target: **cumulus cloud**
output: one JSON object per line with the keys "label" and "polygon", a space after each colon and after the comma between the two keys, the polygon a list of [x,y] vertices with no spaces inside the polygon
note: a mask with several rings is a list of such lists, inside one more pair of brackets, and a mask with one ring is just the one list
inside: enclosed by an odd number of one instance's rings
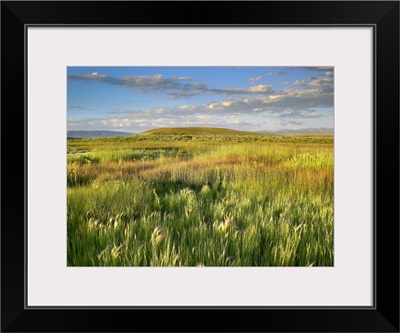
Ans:
{"label": "cumulus cloud", "polygon": [[318,66],[314,67],[306,67],[311,70],[320,71],[333,70],[334,67],[332,66]]}
{"label": "cumulus cloud", "polygon": [[[224,94],[228,95],[247,94],[264,94],[272,91],[272,86],[268,85],[262,85],[252,86],[248,88],[210,88],[207,83],[190,82],[195,78],[180,76],[166,78],[161,74],[157,74],[150,76],[125,76],[121,78],[117,78],[98,73],[97,71],[89,74],[68,75],[68,81],[95,81],[131,89],[134,91],[141,93],[167,93],[169,97],[174,99],[191,97],[197,95],[209,93],[212,94]],[[252,78],[254,82],[261,78],[261,77]]]}
{"label": "cumulus cloud", "polygon": [[308,85],[311,87],[319,87],[323,89],[323,91],[328,92],[333,92],[333,86],[334,88],[333,80],[329,77],[311,77]]}
{"label": "cumulus cloud", "polygon": [[248,94],[262,94],[271,93],[272,91],[272,86],[270,85],[258,85],[256,86],[252,86],[248,88],[234,88],[210,89],[211,92],[217,94],[223,94],[230,95],[243,94],[241,95]]}
{"label": "cumulus cloud", "polygon": [[289,67],[289,69],[294,70],[300,70],[298,69],[313,71],[320,72],[333,71],[334,66],[298,66],[294,67]]}
{"label": "cumulus cloud", "polygon": [[297,80],[292,83],[292,86],[307,86],[307,84],[308,84],[306,79],[302,79],[304,80]]}
{"label": "cumulus cloud", "polygon": [[98,73],[97,71],[89,74],[68,75],[68,81],[96,81],[131,89],[143,93],[150,92],[160,93],[169,90],[189,90],[190,88],[185,82],[193,80],[189,77],[173,77],[165,78],[162,74],[157,74],[150,76],[125,76],[121,78],[117,78]]}
{"label": "cumulus cloud", "polygon": [[[137,92],[165,93],[169,98],[185,98],[191,96],[203,94],[209,97],[209,101],[196,104],[170,102],[153,107],[133,109],[118,109],[108,112],[108,117],[99,119],[68,119],[68,129],[116,129],[133,132],[137,132],[157,127],[203,126],[240,128],[246,130],[263,128],[263,121],[277,122],[283,126],[291,125],[295,126],[300,125],[304,122],[313,123],[313,118],[332,117],[327,112],[333,110],[333,67],[312,67],[309,78],[300,77],[296,82],[285,82],[284,88],[280,90],[274,90],[272,85],[255,84],[262,76],[248,79],[252,85],[248,87],[236,88],[220,88],[210,87],[205,83],[194,82],[194,78],[184,76],[166,77],[160,74],[149,76],[127,76],[120,78],[115,78],[96,72],[70,76],[68,80],[95,81],[131,89]],[[88,110],[90,109],[77,105],[69,105],[69,109]],[[270,72],[275,75],[285,75],[282,73]]]}
{"label": "cumulus cloud", "polygon": [[259,96],[236,99],[232,99],[211,103],[208,104],[208,110],[220,110],[220,111],[245,113],[250,111],[255,112],[269,111],[276,112],[282,112],[286,110],[303,110],[314,109],[320,107],[333,107],[333,94],[322,89],[298,89],[288,88],[278,93],[265,96]]}
{"label": "cumulus cloud", "polygon": [[296,80],[290,85],[296,87],[301,87],[318,88],[327,93],[333,93],[334,83],[332,75],[328,75],[326,74],[331,72],[327,72],[323,74],[325,75],[319,76],[312,76],[308,78],[300,80]]}
{"label": "cumulus cloud", "polygon": [[[226,125],[233,124],[233,120],[239,120],[241,126],[245,124],[243,119],[279,119],[280,121],[319,118],[333,116],[324,111],[316,110],[325,108],[329,111],[333,106],[333,93],[325,88],[331,84],[320,77],[313,77],[308,80],[294,84],[280,91],[273,91],[271,86],[259,85],[241,89],[251,93],[241,96],[235,88],[231,98],[223,99],[197,104],[183,104],[175,106],[127,110],[115,110],[109,112],[109,118],[104,126],[128,126],[135,127],[138,121],[147,126],[183,126],[183,121],[204,126],[218,125],[217,119],[221,120],[226,119]],[[119,123],[110,119],[122,119]]]}
{"label": "cumulus cloud", "polygon": [[68,119],[68,129],[83,130],[97,129],[101,130],[110,129],[125,129],[123,130],[133,129],[139,127],[147,126],[153,120],[138,118],[131,118],[114,117],[105,119],[99,118],[75,119]]}
{"label": "cumulus cloud", "polygon": [[323,77],[312,77],[311,76],[309,85],[312,86],[330,86],[333,84],[333,80],[329,78]]}
{"label": "cumulus cloud", "polygon": [[297,111],[292,111],[280,113],[272,113],[272,117],[275,118],[303,118],[301,119],[308,118],[317,118],[321,117],[321,113],[314,110],[307,110],[301,111],[295,110]]}
{"label": "cumulus cloud", "polygon": [[173,91],[168,93],[169,98],[184,98],[193,96],[206,93],[209,91],[208,86],[207,84],[199,83],[189,83],[191,84],[186,84],[182,85],[178,88],[173,89]]}
{"label": "cumulus cloud", "polygon": [[136,111],[136,114],[123,114],[119,116],[115,115],[111,117],[107,118],[68,119],[68,130],[89,130],[93,129],[102,130],[121,130],[129,132],[140,132],[151,128],[172,127],[199,126],[236,128],[240,128],[244,130],[249,130],[261,125],[261,119],[257,122],[253,122],[249,120],[239,120],[235,118],[236,116],[231,114],[227,117],[223,117],[222,114],[207,113],[204,106],[197,106],[198,111],[202,108],[202,112],[198,112],[191,113],[186,109],[183,114],[179,112],[179,108],[168,110],[168,114],[155,115],[153,110],[144,111],[140,112]]}

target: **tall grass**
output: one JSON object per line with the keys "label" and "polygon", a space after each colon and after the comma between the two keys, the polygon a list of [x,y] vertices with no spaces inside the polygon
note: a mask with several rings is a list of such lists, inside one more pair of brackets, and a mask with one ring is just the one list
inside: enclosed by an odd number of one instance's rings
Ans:
{"label": "tall grass", "polygon": [[68,265],[73,266],[297,266],[333,266],[333,146],[329,137],[316,137],[312,143],[305,137],[291,137],[289,142],[283,143],[278,140],[252,141],[247,140],[236,142],[212,139],[208,137],[173,141],[174,135],[158,135],[158,139],[151,135],[141,141],[132,137],[123,139],[118,147],[115,139],[74,140],[68,141],[68,207],[67,212],[68,236]]}

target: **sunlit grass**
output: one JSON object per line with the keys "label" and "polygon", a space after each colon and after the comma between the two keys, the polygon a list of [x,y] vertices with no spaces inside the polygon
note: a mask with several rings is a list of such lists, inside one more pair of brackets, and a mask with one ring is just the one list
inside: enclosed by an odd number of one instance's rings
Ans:
{"label": "sunlit grass", "polygon": [[122,138],[74,140],[68,141],[68,169],[67,174],[68,196],[68,265],[75,266],[333,266],[333,138],[328,136],[305,137],[290,136],[279,139],[275,136],[254,134],[259,140],[247,135],[234,142],[196,133],[190,138],[176,140],[187,134],[157,132],[139,140],[137,136]]}

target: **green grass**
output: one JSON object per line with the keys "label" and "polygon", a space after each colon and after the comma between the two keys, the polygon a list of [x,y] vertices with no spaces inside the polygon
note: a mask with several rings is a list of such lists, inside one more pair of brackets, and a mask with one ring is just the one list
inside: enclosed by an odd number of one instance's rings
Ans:
{"label": "green grass", "polygon": [[195,136],[200,135],[205,136],[203,135],[211,136],[209,135],[217,136],[215,135],[233,136],[254,135],[258,135],[263,134],[256,132],[252,132],[233,130],[224,128],[202,127],[181,127],[177,128],[166,128],[154,129],[137,134],[141,136],[158,135],[169,135],[167,136],[176,135],[182,135]]}
{"label": "green grass", "polygon": [[215,129],[162,129],[122,138],[68,140],[67,196],[68,200],[67,217],[68,239],[67,260],[69,266],[302,266],[333,266],[333,136],[283,136]]}

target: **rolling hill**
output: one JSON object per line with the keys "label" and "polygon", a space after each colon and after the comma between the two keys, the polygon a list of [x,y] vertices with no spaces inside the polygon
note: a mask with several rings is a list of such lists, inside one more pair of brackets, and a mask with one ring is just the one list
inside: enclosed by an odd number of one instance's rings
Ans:
{"label": "rolling hill", "polygon": [[203,135],[207,136],[214,135],[234,136],[251,135],[260,135],[260,132],[253,132],[233,130],[224,128],[204,127],[178,127],[174,128],[162,128],[149,130],[138,134],[138,135],[143,136],[148,136],[155,135],[159,136],[166,135],[172,135],[176,136],[183,135],[181,136],[194,135]]}

